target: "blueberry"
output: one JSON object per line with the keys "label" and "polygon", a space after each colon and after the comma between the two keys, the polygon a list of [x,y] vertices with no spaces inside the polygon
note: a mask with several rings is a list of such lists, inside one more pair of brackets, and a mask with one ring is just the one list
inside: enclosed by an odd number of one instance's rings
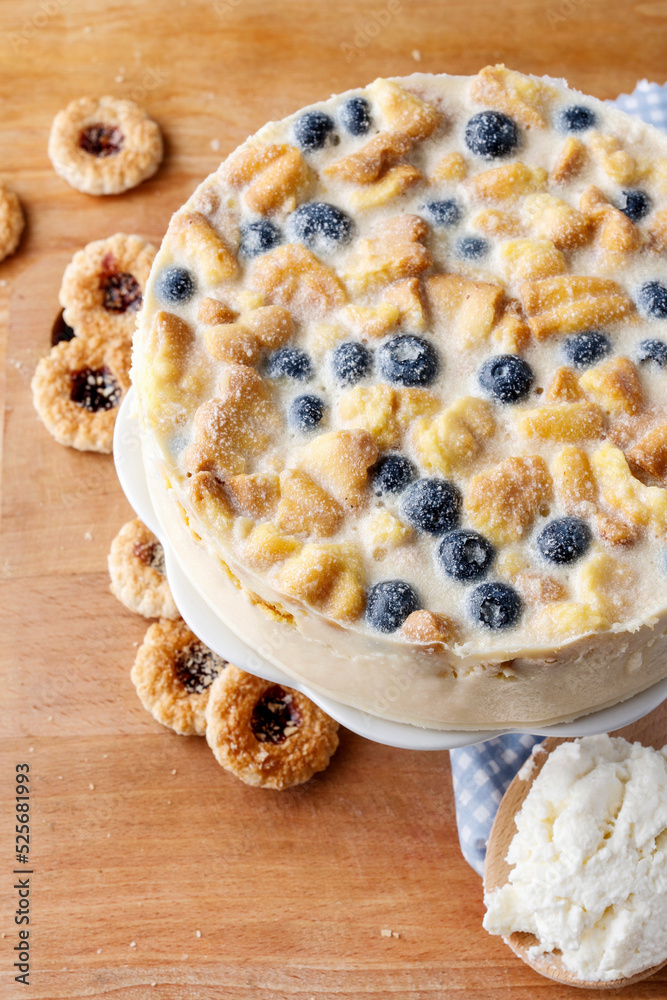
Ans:
{"label": "blueberry", "polygon": [[340,110],[340,121],[344,128],[351,134],[357,136],[366,134],[370,129],[372,124],[372,120],[369,101],[362,97],[352,97],[344,104]]}
{"label": "blueberry", "polygon": [[481,583],[475,588],[470,596],[469,605],[470,612],[474,620],[483,626],[493,629],[499,629],[509,627],[515,624],[521,615],[522,605],[519,595],[511,586],[498,582]]}
{"label": "blueberry", "polygon": [[334,120],[328,114],[318,111],[311,111],[303,114],[294,124],[294,135],[299,146],[305,150],[314,150],[321,149],[326,143],[329,136],[335,129]]}
{"label": "blueberry", "polygon": [[387,580],[374,585],[368,593],[365,616],[368,624],[372,628],[385,633],[391,633],[400,627],[410,614],[417,610],[419,606],[418,598],[413,588],[406,582],[399,580]]}
{"label": "blueberry", "polygon": [[651,200],[646,193],[638,189],[631,189],[622,191],[622,201],[618,206],[623,213],[632,221],[636,223],[642,220],[649,214],[652,205]]}
{"label": "blueberry", "polygon": [[583,555],[588,548],[591,540],[591,531],[587,523],[575,517],[564,517],[550,522],[539,534],[536,541],[538,549],[544,558],[559,565],[572,563]]}
{"label": "blueberry", "polygon": [[241,228],[241,238],[240,251],[242,255],[248,258],[252,258],[270,250],[277,246],[281,241],[281,232],[277,225],[269,219],[262,219],[245,225]]}
{"label": "blueberry", "polygon": [[462,214],[461,209],[455,200],[445,200],[429,202],[422,207],[426,212],[431,220],[435,225],[449,227],[456,225],[460,221]]}
{"label": "blueberry", "polygon": [[324,202],[311,202],[300,206],[288,219],[288,226],[295,239],[300,241],[312,250],[325,254],[333,251],[350,240],[353,230],[353,223],[349,216],[338,207]]}
{"label": "blueberry", "polygon": [[474,153],[486,159],[491,159],[506,156],[515,150],[519,143],[519,131],[514,121],[506,115],[497,111],[487,110],[474,115],[468,122],[465,129],[465,142],[469,149]]}
{"label": "blueberry", "polygon": [[162,271],[157,279],[156,292],[158,298],[170,303],[185,303],[191,298],[195,290],[195,284],[192,274],[186,268],[172,267]]}
{"label": "blueberry", "polygon": [[579,334],[569,336],[564,340],[562,350],[565,359],[576,368],[582,369],[592,366],[610,353],[612,346],[609,337],[602,333],[594,331],[589,331]]}
{"label": "blueberry", "polygon": [[559,113],[557,120],[558,126],[564,131],[577,132],[584,131],[595,126],[597,119],[595,113],[585,106],[579,106],[575,105],[564,109]]}
{"label": "blueberry", "polygon": [[641,364],[649,363],[653,362],[662,368],[667,367],[667,345],[664,341],[656,339],[648,339],[640,342],[637,348],[636,355],[637,361]]}
{"label": "blueberry", "polygon": [[643,284],[640,289],[638,298],[640,308],[650,317],[662,319],[667,318],[667,287],[658,281],[650,281]]}
{"label": "blueberry", "polygon": [[439,368],[438,356],[434,348],[422,338],[411,335],[402,335],[393,338],[382,346],[378,352],[378,364],[382,376],[391,382],[407,386],[420,386],[429,384],[435,379]]}
{"label": "blueberry", "polygon": [[353,386],[369,374],[372,368],[372,354],[361,342],[348,341],[340,344],[332,351],[331,363],[334,376],[337,383],[343,386]]}
{"label": "blueberry", "polygon": [[482,238],[471,236],[464,236],[456,243],[456,253],[460,258],[472,260],[479,259],[488,253],[489,249],[489,242]]}
{"label": "blueberry", "polygon": [[481,367],[478,374],[479,383],[494,399],[504,403],[514,403],[524,398],[528,395],[534,379],[533,371],[523,359],[515,355],[500,355],[488,359]]}
{"label": "blueberry", "polygon": [[469,530],[456,530],[445,535],[438,548],[438,557],[447,575],[459,581],[469,581],[478,579],[485,576],[493,561],[495,554],[495,550],[489,541],[475,531]]}
{"label": "blueberry", "polygon": [[402,492],[417,475],[415,467],[405,456],[397,454],[388,454],[379,459],[369,471],[370,473],[373,492],[377,497],[386,494],[396,494]]}
{"label": "blueberry", "polygon": [[273,352],[268,358],[266,370],[269,377],[274,378],[285,377],[305,381],[312,377],[312,364],[307,354],[298,348],[283,347]]}
{"label": "blueberry", "polygon": [[461,494],[457,487],[448,481],[436,478],[426,478],[418,480],[408,488],[403,497],[401,507],[404,518],[413,526],[430,534],[438,535],[457,527],[461,506]]}
{"label": "blueberry", "polygon": [[295,398],[292,402],[289,409],[289,422],[298,429],[304,431],[310,430],[319,424],[322,419],[324,412],[324,403],[319,397],[312,395],[302,395]]}

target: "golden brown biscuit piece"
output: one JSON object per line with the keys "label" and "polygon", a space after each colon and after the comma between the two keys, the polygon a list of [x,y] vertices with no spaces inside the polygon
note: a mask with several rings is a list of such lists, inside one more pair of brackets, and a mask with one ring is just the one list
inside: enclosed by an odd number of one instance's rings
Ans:
{"label": "golden brown biscuit piece", "polygon": [[4,183],[0,182],[0,262],[8,256],[14,253],[18,245],[24,226],[24,217],[19,199],[15,192],[7,187]]}
{"label": "golden brown biscuit piece", "polygon": [[92,242],[76,253],[64,273],[59,298],[64,310],[63,318],[68,325],[76,330],[79,337],[96,336],[110,337],[118,336],[131,340],[151,266],[156,252],[155,247],[138,236],[118,233],[108,238]]}
{"label": "golden brown biscuit piece", "polygon": [[658,480],[667,486],[667,424],[663,423],[645,434],[629,451],[626,456],[630,462]]}
{"label": "golden brown biscuit piece", "polygon": [[280,426],[280,419],[267,385],[253,367],[229,363],[220,380],[220,395],[198,408],[194,421],[195,429],[193,444],[186,450],[185,463],[189,472],[214,471],[226,476],[244,473],[247,459],[262,452]]}
{"label": "golden brown biscuit piece", "polygon": [[456,641],[459,635],[458,625],[449,616],[422,609],[412,612],[407,618],[402,626],[401,635],[413,642],[422,644],[443,643],[451,643]]}
{"label": "golden brown biscuit piece", "polygon": [[305,782],[315,773],[325,769],[338,745],[338,724],[301,693],[243,672],[231,663],[212,685],[206,712],[206,738],[218,762],[248,784],[281,790]]}
{"label": "golden brown biscuit piece", "polygon": [[174,621],[162,620],[149,626],[142,645],[139,649],[130,675],[142,704],[158,722],[182,735],[204,735],[206,728],[205,712],[212,684],[227,667],[227,662],[203,644],[181,619]]}
{"label": "golden brown biscuit piece", "polygon": [[110,590],[129,610],[149,618],[162,618],[174,620],[180,616],[171,594],[165,572],[164,552],[161,543],[139,518],[134,518],[122,527],[112,542],[108,558],[108,564],[111,581]]}
{"label": "golden brown biscuit piece", "polygon": [[465,498],[465,510],[472,524],[487,535],[495,543],[507,543],[519,540],[532,523],[543,505],[551,499],[553,492],[553,483],[545,463],[540,455],[516,457],[512,456],[500,463],[482,471],[471,479]]}
{"label": "golden brown biscuit piece", "polygon": [[270,303],[289,309],[297,318],[322,316],[343,304],[345,300],[345,293],[339,278],[333,270],[324,264],[308,248],[295,244],[286,244],[260,256],[252,267],[252,287],[264,295]]}
{"label": "golden brown biscuit piece", "polygon": [[119,194],[136,186],[156,172],[162,159],[163,143],[159,127],[135,102],[107,96],[98,99],[85,97],[73,101],[54,118],[49,139],[48,151],[53,167],[71,186],[84,193],[95,195]]}
{"label": "golden brown biscuit piece", "polygon": [[82,451],[111,452],[114,426],[119,406],[129,388],[130,346],[124,342],[76,338],[57,344],[48,355],[39,361],[31,383],[34,405],[47,430],[60,443]]}

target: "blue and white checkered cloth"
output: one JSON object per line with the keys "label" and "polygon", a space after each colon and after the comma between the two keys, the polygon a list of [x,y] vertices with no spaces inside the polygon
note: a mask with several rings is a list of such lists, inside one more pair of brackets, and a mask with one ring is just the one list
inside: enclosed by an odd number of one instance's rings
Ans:
{"label": "blue and white checkered cloth", "polygon": [[451,765],[456,808],[457,826],[462,853],[467,861],[479,874],[483,874],[487,843],[493,821],[502,797],[515,775],[532,751],[533,747],[545,739],[526,734],[511,734],[450,752]]}
{"label": "blue and white checkered cloth", "polygon": [[[512,734],[450,752],[458,831],[462,853],[470,865],[482,876],[487,843],[495,815],[504,792],[535,746],[543,741],[543,737]],[[662,86],[642,80],[631,95],[624,94],[611,103],[628,114],[634,115],[646,122],[667,131],[667,85]]]}
{"label": "blue and white checkered cloth", "polygon": [[625,94],[621,95],[614,101],[609,102],[621,110],[661,129],[667,130],[667,86],[651,83],[646,80],[641,80],[631,95]]}

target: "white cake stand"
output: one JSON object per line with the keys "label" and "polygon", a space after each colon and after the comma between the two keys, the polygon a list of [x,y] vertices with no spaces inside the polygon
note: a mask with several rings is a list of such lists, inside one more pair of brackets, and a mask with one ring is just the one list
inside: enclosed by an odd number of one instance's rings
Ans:
{"label": "white cake stand", "polygon": [[128,500],[138,516],[161,541],[165,554],[166,573],[175,602],[183,618],[195,634],[214,651],[240,668],[272,682],[298,689],[345,727],[368,739],[387,745],[416,750],[435,750],[452,749],[479,743],[510,732],[559,737],[578,737],[608,732],[630,725],[656,708],[667,698],[667,679],[617,705],[601,710],[568,723],[549,726],[488,731],[452,731],[429,729],[382,719],[336,701],[302,684],[259,655],[254,649],[228,628],[202,599],[183,567],[156,512],[149,492],[141,444],[139,424],[134,405],[134,390],[131,389],[122,404],[117,418],[114,437],[114,460],[119,480]]}

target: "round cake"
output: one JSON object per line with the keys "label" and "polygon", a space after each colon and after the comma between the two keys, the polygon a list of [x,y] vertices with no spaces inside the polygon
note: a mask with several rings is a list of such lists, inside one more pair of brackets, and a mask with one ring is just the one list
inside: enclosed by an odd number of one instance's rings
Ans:
{"label": "round cake", "polygon": [[147,284],[134,346],[133,369],[151,490],[168,541],[204,599],[227,625],[298,680],[373,715],[434,728],[492,728],[564,721],[629,698],[667,675],[667,136],[553,79],[525,76],[500,65],[470,77],[420,74],[372,83],[267,125],[229,156],[173,217]]}

